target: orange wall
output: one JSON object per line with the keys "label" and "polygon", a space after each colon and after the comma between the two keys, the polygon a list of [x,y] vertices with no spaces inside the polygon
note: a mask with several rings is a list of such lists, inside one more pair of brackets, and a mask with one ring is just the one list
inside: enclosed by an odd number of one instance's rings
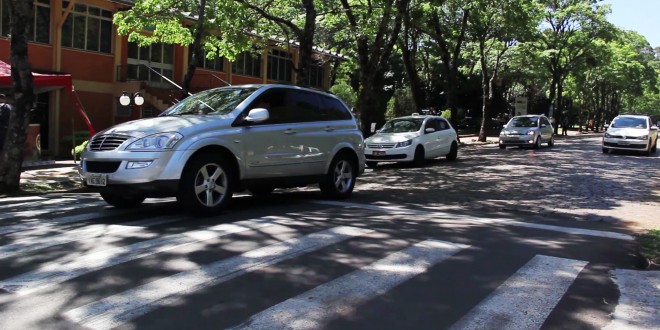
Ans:
{"label": "orange wall", "polygon": [[259,84],[263,83],[263,79],[259,77],[246,76],[234,74],[233,73],[231,83],[232,85],[249,84]]}
{"label": "orange wall", "polygon": [[84,80],[110,83],[114,81],[115,72],[114,57],[111,55],[62,48],[62,71],[65,72],[70,73],[75,80]]}

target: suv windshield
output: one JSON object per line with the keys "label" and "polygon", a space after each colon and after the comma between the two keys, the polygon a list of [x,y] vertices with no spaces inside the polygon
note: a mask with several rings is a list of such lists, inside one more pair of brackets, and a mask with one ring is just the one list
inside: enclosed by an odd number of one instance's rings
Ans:
{"label": "suv windshield", "polygon": [[514,117],[508,125],[508,127],[538,127],[538,117]]}
{"label": "suv windshield", "polygon": [[172,116],[193,114],[196,115],[206,115],[210,114],[217,115],[224,115],[228,114],[232,111],[245,99],[259,88],[224,88],[211,90],[198,93],[187,98],[162,113],[161,116]]}
{"label": "suv windshield", "polygon": [[404,119],[395,119],[390,121],[386,123],[380,131],[382,133],[394,133],[411,132],[415,132],[419,130],[425,118],[406,118]]}
{"label": "suv windshield", "polygon": [[629,117],[618,117],[612,122],[611,127],[616,128],[637,128],[646,129],[647,127],[647,120],[643,118]]}

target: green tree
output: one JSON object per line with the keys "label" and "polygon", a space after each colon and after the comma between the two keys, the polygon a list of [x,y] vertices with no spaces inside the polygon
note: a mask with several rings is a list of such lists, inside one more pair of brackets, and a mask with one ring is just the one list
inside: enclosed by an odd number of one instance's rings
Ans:
{"label": "green tree", "polygon": [[[247,32],[256,24],[257,20],[241,3],[230,0],[143,0],[135,2],[132,8],[114,13],[113,20],[120,35],[128,35],[128,42],[135,42],[141,46],[149,45],[158,42],[188,46],[191,51],[189,55],[189,66],[182,85],[182,97],[187,96],[195,70],[203,61],[204,57],[211,58],[222,56],[232,59],[241,52],[249,49],[255,41]],[[217,32],[221,31],[222,35],[218,37]]]}
{"label": "green tree", "polygon": [[385,76],[389,66],[389,61],[401,30],[403,17],[409,0],[377,0],[373,1],[351,0],[340,0],[342,10],[339,15],[335,16],[334,26],[345,26],[344,32],[334,37],[338,39],[345,38],[351,40],[353,44],[351,52],[355,55],[354,64],[358,93],[357,108],[363,132],[369,132],[372,123],[381,126],[385,121],[387,99],[379,96],[386,84]]}
{"label": "green tree", "polygon": [[29,112],[33,105],[35,100],[31,68],[28,59],[28,33],[30,29],[32,20],[32,1],[10,0],[9,4],[10,16],[10,58],[12,82],[12,90],[14,97],[14,106],[10,116],[7,131],[0,134],[5,134],[4,144],[0,156],[0,194],[11,193],[20,190],[20,176],[23,159],[23,147],[27,138],[26,133],[29,122]]}
{"label": "green tree", "polygon": [[558,118],[562,118],[563,94],[564,80],[591,55],[592,46],[597,38],[607,38],[612,26],[606,20],[606,15],[609,11],[609,6],[601,6],[597,4],[598,0],[541,0],[545,7],[541,38],[537,44],[551,77],[551,84],[549,94],[549,98],[553,108],[548,115]]}
{"label": "green tree", "polygon": [[487,139],[486,129],[491,126],[490,120],[492,116],[491,107],[494,96],[494,84],[501,84],[501,80],[498,75],[505,53],[519,42],[530,38],[538,25],[540,19],[538,7],[536,1],[530,0],[481,0],[473,2],[472,13],[469,20],[468,29],[470,37],[477,46],[477,58],[481,75],[482,103],[482,121],[478,140],[485,143]]}

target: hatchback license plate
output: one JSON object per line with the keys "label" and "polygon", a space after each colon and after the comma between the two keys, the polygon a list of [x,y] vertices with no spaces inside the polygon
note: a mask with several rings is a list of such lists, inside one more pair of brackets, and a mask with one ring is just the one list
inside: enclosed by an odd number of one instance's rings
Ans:
{"label": "hatchback license plate", "polygon": [[87,177],[87,184],[90,186],[106,186],[107,184],[107,176],[103,174],[89,174]]}
{"label": "hatchback license plate", "polygon": [[387,153],[384,151],[373,151],[373,155],[376,156],[383,156]]}

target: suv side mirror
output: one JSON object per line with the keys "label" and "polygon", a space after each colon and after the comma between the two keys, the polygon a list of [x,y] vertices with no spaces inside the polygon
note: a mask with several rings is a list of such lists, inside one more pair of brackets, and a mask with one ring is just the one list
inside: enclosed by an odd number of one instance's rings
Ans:
{"label": "suv side mirror", "polygon": [[263,108],[255,108],[250,110],[248,114],[244,119],[244,120],[248,122],[255,123],[262,122],[268,119],[269,119],[269,112],[267,109]]}

